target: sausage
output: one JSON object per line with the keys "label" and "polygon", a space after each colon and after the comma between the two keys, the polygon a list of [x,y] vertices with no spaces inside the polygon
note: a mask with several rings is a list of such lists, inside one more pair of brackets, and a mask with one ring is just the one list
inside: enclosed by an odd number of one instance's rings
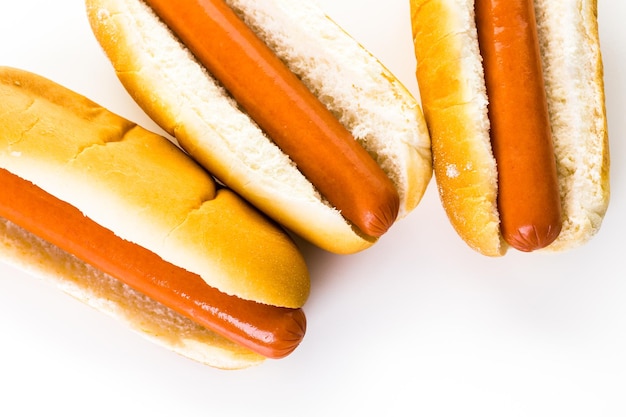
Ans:
{"label": "sausage", "polygon": [[152,252],[120,238],[83,215],[79,210],[4,169],[0,169],[0,182],[2,189],[0,196],[0,215],[77,257],[204,326],[260,354],[270,358],[284,357],[296,348],[304,336],[306,321],[303,310],[271,306],[250,301],[227,295],[207,285],[201,277],[165,261]]}
{"label": "sausage", "polygon": [[392,182],[368,153],[308,89],[238,17],[222,0],[189,0],[174,2],[163,0],[148,0],[147,3],[199,60],[225,87],[240,105],[290,158],[325,198],[366,235],[378,237],[385,233],[398,216],[399,196]]}
{"label": "sausage", "polygon": [[491,124],[491,139],[498,170],[498,208],[501,219],[501,230],[503,237],[511,246],[523,251],[531,251],[545,247],[557,238],[561,229],[561,206],[555,159],[550,127],[533,4],[532,0],[477,0],[475,4],[476,19],[480,49],[483,60],[487,93],[489,100],[488,111]]}

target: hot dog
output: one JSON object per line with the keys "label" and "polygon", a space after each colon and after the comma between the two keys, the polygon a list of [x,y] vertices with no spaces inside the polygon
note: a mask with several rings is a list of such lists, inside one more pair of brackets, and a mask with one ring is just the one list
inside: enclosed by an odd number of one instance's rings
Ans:
{"label": "hot dog", "polygon": [[[338,253],[353,253],[369,247],[397,220],[407,215],[419,202],[432,174],[430,142],[419,104],[385,68],[316,7],[305,2],[272,1],[268,2],[195,0],[177,4],[175,9],[166,2],[131,0],[86,0],[87,10],[93,32],[111,61],[121,82],[141,107],[188,152],[220,180],[290,230],[324,249]],[[226,48],[212,47],[205,39],[212,39]],[[213,31],[211,21],[222,22]]]}
{"label": "hot dog", "polygon": [[432,143],[434,171],[441,200],[453,227],[470,247],[488,256],[503,256],[510,246],[523,251],[543,250],[554,251],[570,249],[587,242],[600,228],[609,200],[609,152],[601,57],[597,27],[597,2],[576,2],[522,1],[498,2],[486,0],[448,2],[411,0],[411,16],[417,65],[416,74]]}
{"label": "hot dog", "polygon": [[[254,33],[223,0],[186,0],[175,3],[159,0],[148,0],[147,3],[210,72],[219,80],[245,110],[287,155],[333,206],[341,210],[342,214],[367,235],[380,237],[396,219],[399,203],[397,192],[391,181],[377,164],[330,112]],[[211,34],[210,42],[199,35],[204,32]],[[363,194],[362,189],[371,191]]]}
{"label": "hot dog", "polygon": [[[476,0],[475,5],[478,39],[484,66],[487,95],[489,99],[488,112],[491,123],[491,139],[498,172],[498,209],[501,220],[501,232],[505,242],[519,250],[531,251],[545,247],[557,238],[561,228],[561,208],[554,155],[536,26],[533,3],[529,0],[510,0],[506,3],[498,3],[487,0]],[[507,45],[506,49],[498,45]]]}
{"label": "hot dog", "polygon": [[[154,325],[137,320],[134,326],[183,354],[217,367],[238,368],[251,365],[265,358],[281,358],[292,352],[304,337],[306,321],[301,308],[308,296],[309,280],[306,265],[295,244],[286,233],[229,190],[217,187],[209,175],[171,142],[113,114],[85,98],[35,74],[7,67],[0,69],[0,124],[4,127],[0,139],[0,215],[3,219],[3,244],[16,248],[36,242],[31,251],[9,250],[5,253],[28,264],[41,252],[54,254],[48,258],[47,265],[64,264],[58,278],[71,284],[71,291],[96,306],[116,310],[142,310],[133,301],[141,298],[159,323]],[[103,274],[124,282],[123,289],[111,279],[98,279],[102,284],[96,289],[90,288],[95,278],[87,277],[81,283],[71,273],[77,263],[91,266],[83,275]],[[117,311],[130,321],[136,320],[132,315]]]}

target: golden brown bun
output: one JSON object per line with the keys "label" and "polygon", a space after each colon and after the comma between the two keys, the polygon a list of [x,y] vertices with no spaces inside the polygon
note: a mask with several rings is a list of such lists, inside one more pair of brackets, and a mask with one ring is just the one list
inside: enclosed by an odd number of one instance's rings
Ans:
{"label": "golden brown bun", "polygon": [[[112,63],[121,82],[146,113],[175,138],[195,158],[218,178],[257,207],[297,234],[324,249],[337,253],[354,253],[371,246],[375,239],[361,235],[333,208],[328,205],[295,166],[236,105],[141,0],[86,0],[87,12],[94,33]],[[383,66],[309,1],[227,1],[251,27],[330,109],[376,159],[395,184],[401,199],[400,218],[406,216],[419,202],[432,175],[430,142],[419,104]]]}
{"label": "golden brown bun", "polygon": [[[228,189],[217,190],[213,179],[189,157],[165,138],[150,132],[110,112],[89,100],[45,78],[17,69],[0,67],[0,166],[82,211],[85,215],[122,238],[151,250],[165,260],[199,275],[211,286],[232,295],[262,303],[293,308],[300,308],[308,297],[310,286],[308,271],[303,258],[295,244],[285,232]],[[72,271],[75,261],[56,267],[58,271]],[[19,233],[5,238],[17,242],[25,238]],[[67,261],[67,255],[54,254],[61,261]],[[22,252],[31,259],[39,255]],[[175,342],[176,336],[170,334],[169,339]]]}
{"label": "golden brown bun", "polygon": [[[416,73],[425,114],[432,141],[434,171],[442,203],[454,228],[470,247],[488,256],[502,256],[508,249],[500,234],[497,207],[497,174],[495,160],[491,152],[486,90],[474,19],[474,2],[470,0],[411,0],[411,15],[417,64]],[[583,244],[598,231],[609,203],[609,151],[603,80],[603,73],[598,34],[596,1],[561,2],[538,0],[535,4],[552,132],[554,141],[564,221],[561,235],[545,250],[564,250]]]}

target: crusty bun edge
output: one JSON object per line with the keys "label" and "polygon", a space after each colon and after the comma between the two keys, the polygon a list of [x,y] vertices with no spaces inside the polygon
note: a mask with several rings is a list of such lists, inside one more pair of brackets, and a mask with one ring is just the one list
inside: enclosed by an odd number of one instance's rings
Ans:
{"label": "crusty bun edge", "polygon": [[[217,177],[257,207],[300,236],[322,248],[337,253],[353,253],[370,247],[376,240],[360,234],[333,208],[328,205],[295,166],[232,101],[222,88],[215,82],[145,4],[138,0],[86,0],[87,12],[94,33],[112,63],[121,82],[146,113],[177,140],[190,154]],[[396,184],[402,200],[401,218],[418,204],[431,177],[430,143],[419,104],[386,69],[318,9],[307,2],[270,1],[266,2],[228,2],[236,11],[249,10],[247,22],[275,51],[314,91],[330,85],[329,80],[337,80],[337,85],[349,85],[360,78],[363,82],[361,97],[338,95],[329,90],[316,92],[339,107],[332,109],[343,122],[373,115],[377,118],[347,126],[371,153]],[[330,64],[356,71],[335,78],[324,71]],[[314,75],[311,65],[299,69],[296,64],[308,61],[321,71]],[[379,139],[374,138],[376,131],[385,131],[388,136]],[[374,107],[366,112],[361,111],[365,103]],[[260,28],[278,24],[264,33]],[[338,56],[324,55],[330,49]],[[357,113],[348,104],[361,107]],[[306,52],[312,55],[296,55]]]}
{"label": "crusty bun edge", "polygon": [[[416,72],[425,115],[431,136],[436,180],[442,203],[453,227],[469,246],[481,253],[490,256],[503,256],[509,248],[500,236],[497,206],[497,172],[489,137],[489,122],[487,114],[487,98],[474,18],[474,0],[425,1],[411,0],[411,15],[417,63]],[[556,2],[537,0],[535,4],[555,151],[559,176],[564,223],[560,237],[546,251],[564,250],[578,246],[589,240],[599,229],[609,203],[609,152],[601,57],[597,24],[597,2]]]}
{"label": "crusty bun edge", "polygon": [[206,365],[222,369],[242,369],[262,363],[264,358],[210,331],[130,288],[121,282],[93,268],[71,255],[31,234],[5,219],[0,218],[0,260],[14,267],[53,284],[72,296],[92,307],[124,323],[136,332],[151,341],[183,356]]}
{"label": "crusty bun edge", "polygon": [[417,63],[416,73],[426,119],[432,142],[434,172],[441,201],[453,227],[471,248],[491,256],[503,255],[506,249],[499,232],[499,216],[496,205],[497,193],[497,172],[489,137],[489,122],[487,114],[487,101],[473,12],[473,1],[436,1],[426,2],[411,0],[411,15]]}

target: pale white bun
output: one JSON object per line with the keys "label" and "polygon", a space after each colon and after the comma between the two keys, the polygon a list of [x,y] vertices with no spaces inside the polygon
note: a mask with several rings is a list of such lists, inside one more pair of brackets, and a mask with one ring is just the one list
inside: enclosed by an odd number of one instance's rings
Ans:
{"label": "pale white bun", "polygon": [[[77,208],[87,217],[113,232],[119,237],[144,247],[169,262],[201,276],[210,286],[244,299],[277,306],[300,308],[307,299],[310,287],[308,271],[303,258],[293,240],[280,228],[231,191],[217,188],[211,176],[170,141],[112,113],[89,100],[47,79],[22,70],[0,67],[0,125],[4,128],[0,140],[0,166]],[[53,275],[60,277],[80,267],[65,255],[56,252],[45,259],[57,258],[62,265],[46,265],[39,269],[46,271],[57,268]],[[21,248],[38,248],[27,235],[19,233],[4,237],[6,245],[26,240]],[[27,263],[41,255],[22,249],[13,249],[28,256]],[[90,285],[79,284],[79,292]],[[177,341],[171,333],[167,338]]]}
{"label": "pale white bun", "polygon": [[[337,253],[353,253],[371,246],[376,240],[362,235],[325,201],[285,154],[278,149],[237,105],[167,28],[141,0],[86,0],[88,16],[95,35],[112,63],[121,82],[146,113],[177,140],[181,146],[218,178],[265,213],[305,239],[326,250]],[[420,201],[432,174],[430,142],[420,105],[399,81],[378,61],[312,3],[287,0],[228,0],[227,2],[328,107],[377,161],[398,189],[401,201],[399,218],[406,216]]]}
{"label": "pale white bun", "polygon": [[[489,136],[488,103],[474,17],[474,0],[411,0],[411,9],[419,89],[432,142],[435,175],[442,203],[454,228],[470,247],[486,255],[499,256],[505,254],[508,248],[500,233],[497,206],[497,173]],[[585,243],[599,230],[609,202],[609,150],[603,78],[603,69],[599,42],[596,1],[566,1],[536,0],[535,5],[544,73],[564,217],[561,235],[545,251],[570,249]]]}

